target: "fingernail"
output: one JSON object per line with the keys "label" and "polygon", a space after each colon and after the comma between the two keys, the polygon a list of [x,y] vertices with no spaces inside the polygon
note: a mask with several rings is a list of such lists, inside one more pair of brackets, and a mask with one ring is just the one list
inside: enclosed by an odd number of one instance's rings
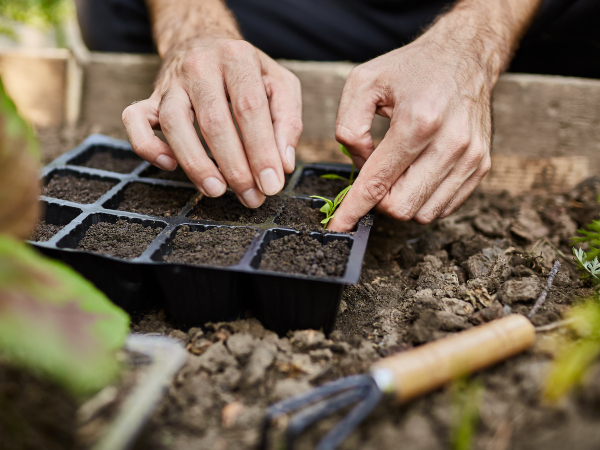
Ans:
{"label": "fingernail", "polygon": [[226,185],[216,178],[214,177],[209,177],[203,181],[202,186],[204,190],[209,197],[219,197],[224,193],[226,189]]}
{"label": "fingernail", "polygon": [[157,157],[155,161],[155,165],[156,165],[162,169],[168,171],[172,171],[177,167],[177,163],[176,160],[164,154],[162,154]]}
{"label": "fingernail", "polygon": [[295,168],[295,150],[293,146],[288,145],[286,151],[286,156],[290,165],[293,167],[291,168]]}
{"label": "fingernail", "polygon": [[241,194],[241,200],[244,205],[249,208],[257,208],[263,203],[264,199],[264,195],[256,189],[252,188]]}
{"label": "fingernail", "polygon": [[273,195],[279,192],[282,188],[282,184],[275,170],[271,168],[268,168],[259,173],[259,178],[262,192],[266,195]]}

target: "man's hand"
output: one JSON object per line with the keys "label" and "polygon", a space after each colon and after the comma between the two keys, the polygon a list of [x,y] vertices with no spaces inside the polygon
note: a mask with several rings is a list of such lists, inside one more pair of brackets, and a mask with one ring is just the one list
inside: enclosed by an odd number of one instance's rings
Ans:
{"label": "man's hand", "polygon": [[[123,120],[134,151],[143,158],[161,169],[174,170],[179,163],[190,179],[202,193],[210,197],[217,197],[225,193],[227,183],[246,207],[255,208],[263,203],[266,195],[274,195],[284,187],[284,173],[290,173],[294,170],[296,146],[302,130],[300,82],[296,77],[262,52],[241,39],[213,35],[197,38],[181,37],[183,42],[161,47],[161,36],[156,37],[164,64],[154,92],[149,99],[133,104],[124,111]],[[209,158],[194,128],[195,119],[219,168]],[[169,146],[154,135],[153,129],[162,129]],[[168,28],[161,33],[172,40],[175,30]],[[190,15],[195,2],[185,1]],[[241,140],[236,130],[233,116],[239,125]],[[171,1],[152,0],[162,5]],[[186,27],[185,23],[171,25]],[[172,10],[164,10],[165,15]]]}
{"label": "man's hand", "polygon": [[[330,230],[347,231],[353,229],[358,220],[373,208],[401,221],[412,220],[425,225],[438,217],[445,217],[458,208],[471,193],[490,169],[491,121],[491,92],[502,70],[508,63],[512,49],[532,16],[539,0],[509,0],[493,8],[506,8],[514,23],[510,27],[503,21],[497,30],[487,23],[495,20],[489,16],[487,0],[467,0],[462,2],[413,43],[358,66],[350,74],[345,85],[338,113],[336,128],[336,139],[347,147],[361,172],[330,223]],[[369,131],[375,114],[391,118],[390,129],[376,150]]]}

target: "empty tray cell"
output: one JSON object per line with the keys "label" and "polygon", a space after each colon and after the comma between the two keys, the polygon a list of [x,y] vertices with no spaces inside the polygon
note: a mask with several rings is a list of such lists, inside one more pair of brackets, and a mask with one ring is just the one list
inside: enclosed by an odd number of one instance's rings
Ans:
{"label": "empty tray cell", "polygon": [[136,182],[129,184],[103,205],[105,208],[138,213],[141,214],[154,216],[169,217],[177,216],[179,212],[186,204],[197,192],[193,189],[179,188],[166,186],[162,186]]}
{"label": "empty tray cell", "polygon": [[114,186],[118,183],[118,180],[62,169],[51,172],[46,178],[45,185],[41,194],[45,196],[70,201],[76,203],[87,204],[94,203]]}
{"label": "empty tray cell", "polygon": [[337,179],[331,179],[321,178],[322,175],[329,174],[334,174],[348,179],[350,175],[350,170],[345,170],[337,168],[328,169],[308,167],[304,169],[299,181],[294,189],[296,193],[311,195],[316,195],[331,198],[335,198],[344,188],[348,186],[348,181]]}
{"label": "empty tray cell", "polygon": [[215,198],[203,197],[191,210],[187,215],[190,219],[223,222],[256,224],[265,222],[280,212],[283,205],[283,200],[276,196],[267,196],[265,201],[259,208],[253,209],[246,208],[237,198],[234,193],[228,191],[221,197]]}
{"label": "empty tray cell", "polygon": [[132,151],[101,146],[93,146],[88,149],[73,159],[69,160],[68,164],[109,171],[125,174],[131,172],[144,161]]}
{"label": "empty tray cell", "polygon": [[167,171],[159,169],[153,166],[150,166],[139,175],[145,177],[164,180],[182,182],[191,182],[190,180],[180,165],[173,171]]}
{"label": "empty tray cell", "polygon": [[276,218],[275,223],[279,225],[289,227],[301,231],[314,231],[321,232],[325,229],[321,221],[325,218],[325,214],[320,212],[320,208],[324,203],[324,201],[316,199],[297,198],[293,197],[287,199],[284,204],[283,210],[280,216]]}
{"label": "empty tray cell", "polygon": [[94,214],[89,216],[69,234],[58,242],[58,248],[70,248],[98,253],[124,259],[132,259],[140,256],[167,224],[158,221],[134,219],[105,214]]}
{"label": "empty tray cell", "polygon": [[44,213],[42,219],[38,221],[29,239],[30,241],[39,242],[47,241],[50,239],[82,212],[80,209],[68,206],[45,202],[41,202]]}
{"label": "empty tray cell", "polygon": [[253,228],[239,227],[207,226],[197,225],[183,225],[176,230],[162,247],[152,258],[158,261],[193,265],[232,266],[238,264],[253,240],[259,232]]}
{"label": "empty tray cell", "polygon": [[344,236],[334,235],[324,235],[316,233],[299,233],[289,230],[282,230],[274,229],[267,233],[259,251],[252,261],[251,265],[262,270],[306,275],[316,277],[331,277],[338,278],[343,277],[348,261],[352,240]]}

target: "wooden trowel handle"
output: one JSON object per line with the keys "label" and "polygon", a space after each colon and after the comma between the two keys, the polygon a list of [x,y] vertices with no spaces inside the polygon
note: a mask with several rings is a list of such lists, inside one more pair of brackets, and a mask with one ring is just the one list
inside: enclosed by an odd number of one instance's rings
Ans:
{"label": "wooden trowel handle", "polygon": [[525,316],[514,314],[491,322],[386,358],[373,365],[372,371],[375,379],[381,379],[380,375],[387,375],[389,379],[382,388],[385,391],[395,390],[397,397],[400,401],[405,401],[435,389],[463,375],[474,372],[517,354],[529,348],[535,342],[535,328]]}

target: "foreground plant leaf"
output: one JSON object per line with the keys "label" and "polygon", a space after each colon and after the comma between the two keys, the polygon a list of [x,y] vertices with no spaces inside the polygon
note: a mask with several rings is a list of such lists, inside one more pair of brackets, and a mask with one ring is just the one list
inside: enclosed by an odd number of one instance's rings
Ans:
{"label": "foreground plant leaf", "polygon": [[600,354],[600,306],[596,300],[589,300],[584,304],[574,308],[570,315],[573,321],[570,328],[581,338],[565,346],[559,353],[552,367],[547,380],[545,391],[546,398],[552,401],[558,400],[570,390],[581,382],[591,364]]}
{"label": "foreground plant leaf", "polygon": [[39,152],[38,144],[32,129],[18,114],[15,105],[6,94],[0,80],[0,233],[25,238],[29,236],[39,215],[39,204],[38,200],[39,190],[38,170]]}
{"label": "foreground plant leaf", "polygon": [[14,363],[49,376],[75,394],[91,393],[103,387],[117,375],[118,367],[114,352],[123,345],[129,329],[129,319],[126,313],[114,305],[90,283],[68,267],[58,262],[44,258],[25,244],[7,236],[0,236],[0,356]]}

